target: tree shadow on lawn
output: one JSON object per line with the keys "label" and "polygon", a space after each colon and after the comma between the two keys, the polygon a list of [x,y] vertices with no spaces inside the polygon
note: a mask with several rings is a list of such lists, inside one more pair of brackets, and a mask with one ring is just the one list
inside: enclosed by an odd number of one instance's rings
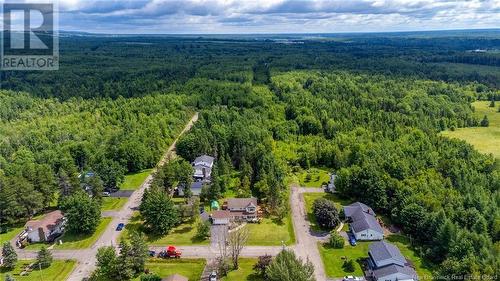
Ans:
{"label": "tree shadow on lawn", "polygon": [[264,279],[258,274],[254,272],[252,273],[251,274],[247,276],[246,280],[249,281],[264,281]]}

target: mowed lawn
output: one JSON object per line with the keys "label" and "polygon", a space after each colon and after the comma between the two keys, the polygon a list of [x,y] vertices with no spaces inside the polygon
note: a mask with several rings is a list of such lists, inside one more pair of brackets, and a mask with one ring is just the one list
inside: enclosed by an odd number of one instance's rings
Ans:
{"label": "mowed lawn", "polygon": [[152,171],[152,169],[146,169],[139,172],[125,175],[125,177],[124,181],[120,186],[120,190],[135,190],[139,188],[148,176]]}
{"label": "mowed lawn", "polygon": [[333,201],[339,213],[342,208],[342,206],[347,205],[353,203],[351,199],[344,199],[334,194],[328,193],[303,193],[305,204],[308,219],[311,224],[311,229],[315,231],[319,231],[322,229],[316,224],[316,220],[313,213],[313,204],[316,199],[323,198]]}
{"label": "mowed lawn", "polygon": [[15,269],[11,271],[7,271],[3,269],[0,269],[0,279],[4,280],[6,275],[11,275],[15,280],[22,281],[28,281],[51,280],[66,280],[69,275],[75,266],[76,262],[72,260],[54,260],[50,267],[40,270],[36,267],[34,270],[30,271],[28,275],[22,276],[20,275],[26,267],[35,262],[34,260],[19,260],[17,264]]}
{"label": "mowed lawn", "polygon": [[264,279],[259,276],[253,269],[253,267],[257,262],[259,260],[252,258],[240,258],[239,261],[239,266],[238,270],[231,270],[226,277],[224,277],[220,280],[225,281],[264,281]]}
{"label": "mowed lawn", "polygon": [[[54,249],[81,249],[88,248],[94,244],[102,234],[106,228],[109,223],[111,222],[112,218],[108,217],[103,217],[95,232],[89,235],[66,233],[62,236],[56,239],[57,243],[54,244]],[[34,243],[36,244],[31,244],[26,247],[26,249],[38,249],[47,244],[38,243]],[[57,242],[60,240],[64,243],[60,244]]]}
{"label": "mowed lawn", "polygon": [[460,128],[454,130],[456,131],[450,131],[450,130],[442,132],[442,135],[454,138],[458,138],[466,141],[474,146],[479,151],[483,153],[490,153],[499,160],[500,158],[500,113],[498,111],[499,102],[496,103],[496,107],[494,108],[489,107],[490,101],[477,101],[472,104],[475,108],[475,116],[481,121],[484,115],[488,116],[489,122],[489,127],[482,127]]}
{"label": "mowed lawn", "polygon": [[122,209],[122,208],[126,202],[127,202],[128,198],[116,197],[103,197],[102,199],[102,203],[101,210],[104,211],[113,211]]}
{"label": "mowed lawn", "polygon": [[[358,241],[356,246],[352,246],[346,243],[345,247],[342,249],[335,249],[325,246],[320,243],[318,245],[321,257],[324,264],[327,276],[333,278],[342,277],[348,275],[363,276],[362,268],[358,260],[360,260],[368,258],[368,247],[373,242],[364,242]],[[387,241],[396,245],[404,256],[413,263],[421,280],[432,280],[431,266],[415,253],[411,247],[409,241],[405,236],[399,235],[392,235],[386,238]],[[346,259],[351,259],[355,261],[355,272],[347,272],[342,268],[343,264]]]}
{"label": "mowed lawn", "polygon": [[171,230],[169,234],[162,236],[154,236],[146,234],[145,232],[142,220],[140,215],[137,211],[131,219],[122,232],[121,237],[128,237],[131,231],[137,231],[145,233],[146,235],[146,242],[150,245],[155,246],[178,245],[195,245],[193,244],[201,245],[209,243],[209,239],[202,240],[195,237],[197,230],[197,221],[193,222],[187,222],[183,223]]}
{"label": "mowed lawn", "polygon": [[24,230],[24,226],[22,225],[17,225],[10,228],[8,228],[6,232],[2,233],[0,233],[0,244],[2,244],[13,239],[20,233]]}
{"label": "mowed lawn", "polygon": [[311,168],[307,170],[305,170],[297,174],[298,182],[299,180],[299,185],[303,187],[313,187],[317,188],[321,187],[323,183],[328,183],[330,178],[329,175],[329,170],[321,168]]}
{"label": "mowed lawn", "polygon": [[248,223],[246,226],[249,232],[249,237],[246,245],[259,246],[281,246],[283,241],[286,245],[290,245],[295,243],[295,236],[291,219],[290,213],[282,222],[277,222],[269,218],[263,218],[260,223]]}
{"label": "mowed lawn", "polygon": [[[336,249],[325,246],[320,243],[318,245],[320,253],[325,269],[327,276],[333,278],[347,276],[345,275],[363,276],[363,272],[361,266],[357,261],[359,259],[363,259],[368,257],[368,247],[371,242],[360,242],[359,240],[356,246],[347,245],[342,249]],[[345,272],[343,268],[343,264],[346,259],[354,260],[355,264],[355,272]]]}
{"label": "mowed lawn", "polygon": [[[163,278],[173,274],[178,274],[182,275],[186,277],[191,281],[199,281],[203,272],[206,263],[205,259],[173,259],[171,260],[154,258],[147,261],[145,266],[150,272],[158,275]],[[140,276],[132,280],[136,281],[140,280]]]}

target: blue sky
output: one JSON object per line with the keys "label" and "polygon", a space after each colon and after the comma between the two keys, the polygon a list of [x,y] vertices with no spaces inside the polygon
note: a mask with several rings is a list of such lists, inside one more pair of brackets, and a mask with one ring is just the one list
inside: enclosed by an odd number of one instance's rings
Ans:
{"label": "blue sky", "polygon": [[59,24],[61,30],[112,33],[274,33],[367,32],[484,28],[500,28],[500,0],[445,1],[413,0],[248,0],[238,1],[228,0],[72,0],[59,0],[60,17]]}

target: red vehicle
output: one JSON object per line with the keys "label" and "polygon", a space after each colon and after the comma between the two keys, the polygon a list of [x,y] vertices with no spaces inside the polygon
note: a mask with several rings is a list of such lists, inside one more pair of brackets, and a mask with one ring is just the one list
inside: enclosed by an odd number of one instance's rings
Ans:
{"label": "red vehicle", "polygon": [[168,246],[166,251],[164,250],[160,252],[158,256],[162,258],[180,258],[182,253],[180,252],[182,251],[177,250],[175,246]]}

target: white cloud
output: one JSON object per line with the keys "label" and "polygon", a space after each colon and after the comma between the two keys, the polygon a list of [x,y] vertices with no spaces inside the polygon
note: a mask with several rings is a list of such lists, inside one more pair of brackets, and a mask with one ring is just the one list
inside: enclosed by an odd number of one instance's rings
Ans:
{"label": "white cloud", "polygon": [[376,31],[470,28],[499,28],[500,16],[500,0],[434,0],[266,0],[252,0],[248,1],[234,0],[60,0],[61,19],[60,23],[61,29],[85,31],[128,33],[197,33],[210,32],[221,33],[290,32]]}

